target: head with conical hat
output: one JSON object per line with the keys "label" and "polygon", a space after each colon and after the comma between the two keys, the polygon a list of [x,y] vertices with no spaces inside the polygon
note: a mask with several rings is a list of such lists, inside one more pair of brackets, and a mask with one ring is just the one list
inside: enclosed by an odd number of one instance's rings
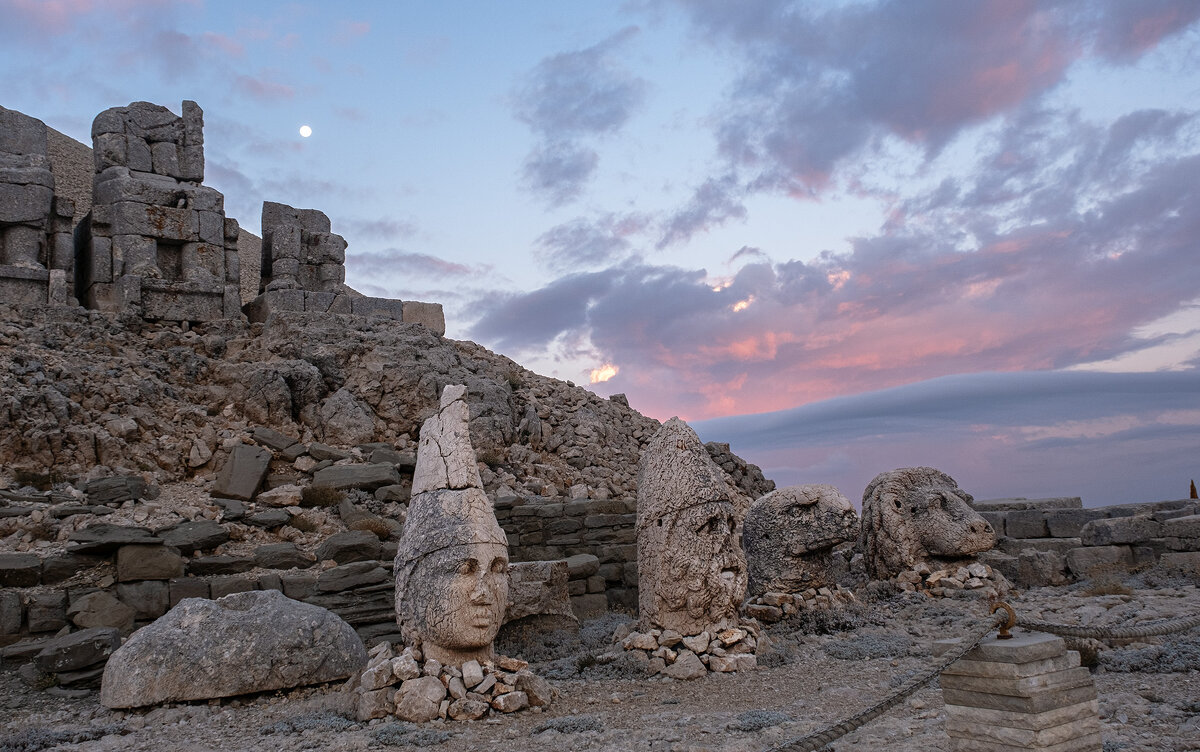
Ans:
{"label": "head with conical hat", "polygon": [[425,655],[446,664],[459,665],[467,660],[491,658],[493,640],[500,627],[507,603],[508,579],[507,539],[496,519],[491,503],[483,490],[470,441],[465,386],[446,386],[438,414],[428,419],[422,427],[412,497],[395,563],[397,620],[408,642],[421,642]]}

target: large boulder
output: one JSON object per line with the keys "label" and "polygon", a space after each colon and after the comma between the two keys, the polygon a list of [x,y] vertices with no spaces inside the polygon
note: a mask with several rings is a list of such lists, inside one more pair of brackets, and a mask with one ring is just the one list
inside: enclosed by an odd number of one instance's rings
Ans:
{"label": "large boulder", "polygon": [[833,584],[835,578],[832,553],[834,546],[858,538],[859,519],[850,501],[833,486],[824,484],[785,487],[771,492],[752,502],[745,520],[743,535],[749,574],[749,591],[753,595],[775,592],[792,593]]}
{"label": "large boulder", "polygon": [[214,601],[190,598],[182,600],[164,616],[133,634],[110,658],[104,671],[100,701],[108,708],[141,707],[165,702],[209,699],[340,680],[361,670],[367,659],[365,648],[351,626],[328,610],[289,599],[277,590],[239,592]]}
{"label": "large boulder", "polygon": [[930,467],[913,467],[882,473],[872,480],[863,494],[861,530],[857,546],[863,555],[868,573],[876,579],[887,579],[922,562],[931,561],[938,568],[948,560],[956,560],[991,549],[997,539],[991,525],[971,507],[972,496],[959,488],[957,483],[945,473]]}

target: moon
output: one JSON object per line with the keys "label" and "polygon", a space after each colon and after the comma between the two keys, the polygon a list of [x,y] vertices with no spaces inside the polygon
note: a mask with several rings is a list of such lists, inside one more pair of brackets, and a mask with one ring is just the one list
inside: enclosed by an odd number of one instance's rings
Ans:
{"label": "moon", "polygon": [[312,132],[312,128],[307,125],[302,125],[299,129],[299,133],[303,138],[307,138],[311,136]]}

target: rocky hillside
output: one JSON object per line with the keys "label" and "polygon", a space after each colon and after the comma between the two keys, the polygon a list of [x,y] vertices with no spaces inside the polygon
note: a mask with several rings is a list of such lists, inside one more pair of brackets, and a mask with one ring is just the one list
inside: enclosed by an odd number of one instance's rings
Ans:
{"label": "rocky hillside", "polygon": [[[288,314],[251,326],[230,319],[188,327],[76,309],[22,309],[0,305],[0,485],[42,485],[133,472],[160,483],[212,475],[254,426],[268,426],[307,443],[315,441],[343,447],[381,441],[401,450],[414,449],[421,423],[435,411],[441,387],[453,383],[467,384],[472,435],[488,492],[498,496],[567,496],[598,499],[635,497],[639,452],[660,424],[630,408],[620,394],[607,400],[571,383],[540,376],[474,343],[448,340],[416,324],[324,314]],[[710,453],[751,499],[773,488],[759,470],[731,454],[727,445],[710,444]]]}

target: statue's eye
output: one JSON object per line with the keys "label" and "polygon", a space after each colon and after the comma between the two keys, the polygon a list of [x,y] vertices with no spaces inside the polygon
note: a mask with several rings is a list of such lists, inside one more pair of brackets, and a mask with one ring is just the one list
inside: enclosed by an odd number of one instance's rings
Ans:
{"label": "statue's eye", "polygon": [[457,574],[464,575],[472,575],[477,569],[477,562],[473,559],[461,561],[457,569]]}
{"label": "statue's eye", "polygon": [[507,560],[498,556],[492,563],[490,569],[491,572],[497,574],[505,572],[507,570],[508,564]]}

